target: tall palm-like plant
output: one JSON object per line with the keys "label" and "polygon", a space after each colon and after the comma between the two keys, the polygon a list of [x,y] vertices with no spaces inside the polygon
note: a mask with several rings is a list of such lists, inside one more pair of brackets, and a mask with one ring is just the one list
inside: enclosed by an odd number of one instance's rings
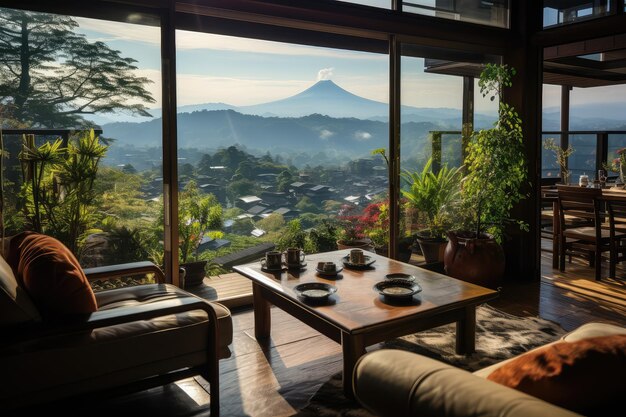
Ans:
{"label": "tall palm-like plant", "polygon": [[60,240],[74,252],[78,252],[79,242],[96,223],[98,214],[94,207],[96,196],[93,187],[101,160],[106,154],[108,147],[101,144],[94,131],[90,130],[73,139],[64,148],[62,139],[47,141],[40,146],[36,145],[34,135],[24,135],[22,149],[19,156],[22,168],[23,181],[21,193],[23,204],[23,214],[33,231],[54,236]]}
{"label": "tall palm-like plant", "polygon": [[402,178],[409,184],[409,188],[401,191],[408,203],[416,209],[425,227],[420,233],[425,237],[436,238],[444,238],[451,221],[451,215],[453,207],[459,196],[461,178],[462,178],[461,168],[451,168],[445,165],[436,173],[432,171],[432,158],[430,158],[421,171],[412,172],[405,169],[401,174]]}

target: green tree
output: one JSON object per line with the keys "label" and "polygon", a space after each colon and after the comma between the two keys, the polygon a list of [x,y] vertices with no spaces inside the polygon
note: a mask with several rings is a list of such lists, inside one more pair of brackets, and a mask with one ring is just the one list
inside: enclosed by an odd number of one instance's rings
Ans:
{"label": "green tree", "polygon": [[291,173],[287,170],[283,171],[278,175],[276,179],[277,183],[277,190],[282,192],[288,190],[289,186],[293,181],[293,177]]}
{"label": "green tree", "polygon": [[317,213],[319,212],[319,208],[315,205],[309,197],[305,196],[298,201],[298,202],[295,206],[295,208],[299,210],[303,213]]}
{"label": "green tree", "polygon": [[257,222],[257,227],[268,232],[272,232],[280,230],[285,224],[285,221],[283,215],[278,213],[273,213],[265,218]]}
{"label": "green tree", "polygon": [[79,25],[72,17],[19,10],[0,9],[0,103],[8,107],[15,121],[34,127],[62,127],[85,125],[84,115],[122,111],[149,117],[145,103],[151,103],[155,101],[144,85],[152,82],[147,78],[135,75],[135,59],[121,57],[120,52],[99,41],[89,42],[84,35],[73,32]]}
{"label": "green tree", "polygon": [[127,173],[122,170],[110,167],[103,166],[98,170],[98,174],[94,185],[94,191],[98,197],[97,205],[100,211],[106,214],[106,216],[115,219],[115,227],[120,227],[124,226],[129,229],[133,229],[141,219],[155,219],[158,217],[162,207],[159,203],[152,201],[146,201],[143,194],[140,190],[145,181],[140,175]]}
{"label": "green tree", "polygon": [[227,193],[228,197],[231,201],[235,201],[239,197],[256,193],[256,183],[250,180],[246,179],[238,179],[231,182],[227,187]]}
{"label": "green tree", "polygon": [[294,247],[301,248],[307,251],[307,233],[302,229],[302,225],[298,219],[294,219],[289,222],[283,232],[276,244],[277,249],[282,251],[290,247]]}
{"label": "green tree", "polygon": [[122,171],[125,173],[130,174],[136,174],[137,172],[136,168],[131,164],[126,164],[122,167]]}

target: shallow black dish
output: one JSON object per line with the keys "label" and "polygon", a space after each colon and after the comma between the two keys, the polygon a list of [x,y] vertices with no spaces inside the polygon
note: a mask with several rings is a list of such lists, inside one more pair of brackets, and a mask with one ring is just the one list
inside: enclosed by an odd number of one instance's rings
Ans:
{"label": "shallow black dish", "polygon": [[365,263],[361,264],[355,264],[351,262],[350,263],[349,255],[348,255],[344,257],[343,256],[342,261],[345,267],[351,269],[369,269],[374,262],[376,262],[374,258],[367,255],[364,256]]}
{"label": "shallow black dish", "polygon": [[394,279],[389,279],[379,282],[374,285],[373,289],[383,296],[391,298],[409,298],[422,290],[421,286],[418,283],[404,279],[398,278]]}
{"label": "shallow black dish", "polygon": [[409,274],[403,273],[392,273],[385,275],[386,280],[387,279],[403,279],[408,281],[413,282],[416,280],[415,276]]}
{"label": "shallow black dish", "polygon": [[297,285],[293,288],[297,295],[302,298],[307,300],[318,301],[326,300],[329,296],[337,292],[337,288],[329,284],[317,282],[311,282],[307,283],[304,283]]}

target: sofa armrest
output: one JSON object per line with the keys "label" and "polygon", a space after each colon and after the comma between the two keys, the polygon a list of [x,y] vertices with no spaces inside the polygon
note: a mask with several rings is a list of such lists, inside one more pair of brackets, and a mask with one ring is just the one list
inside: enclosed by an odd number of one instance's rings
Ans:
{"label": "sofa armrest", "polygon": [[97,280],[110,279],[131,275],[154,273],[155,277],[157,283],[165,283],[165,278],[163,272],[158,266],[151,262],[147,261],[140,262],[136,262],[89,268],[85,268],[84,272],[89,281]]}
{"label": "sofa armrest", "polygon": [[503,417],[571,417],[579,415],[518,391],[484,379],[463,370],[415,353],[397,350],[383,349],[368,353],[358,360],[353,376],[354,392],[357,399],[365,408],[380,416],[399,417],[419,416],[424,417],[498,416]]}
{"label": "sofa armrest", "polygon": [[37,323],[14,329],[9,333],[4,335],[7,341],[9,340],[13,343],[34,338],[41,338],[66,334],[89,331],[98,328],[126,323],[134,321],[146,320],[187,311],[198,310],[206,310],[211,328],[217,328],[217,315],[210,302],[190,294],[190,296],[130,306],[123,306],[112,309],[97,311],[89,314],[81,315],[65,316],[60,320],[56,320]]}

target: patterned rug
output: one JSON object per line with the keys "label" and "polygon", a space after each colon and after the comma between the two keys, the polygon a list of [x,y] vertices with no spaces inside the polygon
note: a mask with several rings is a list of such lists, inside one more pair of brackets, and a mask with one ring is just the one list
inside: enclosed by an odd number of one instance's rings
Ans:
{"label": "patterned rug", "polygon": [[[507,314],[486,304],[477,308],[476,352],[470,355],[456,355],[455,350],[455,324],[451,324],[399,338],[382,344],[381,348],[409,350],[439,360],[469,371],[475,371],[555,340],[566,333],[560,326],[552,322],[534,317],[519,317]],[[355,402],[343,396],[341,384],[341,373],[332,376],[311,398],[308,405],[292,417],[374,417]]]}

